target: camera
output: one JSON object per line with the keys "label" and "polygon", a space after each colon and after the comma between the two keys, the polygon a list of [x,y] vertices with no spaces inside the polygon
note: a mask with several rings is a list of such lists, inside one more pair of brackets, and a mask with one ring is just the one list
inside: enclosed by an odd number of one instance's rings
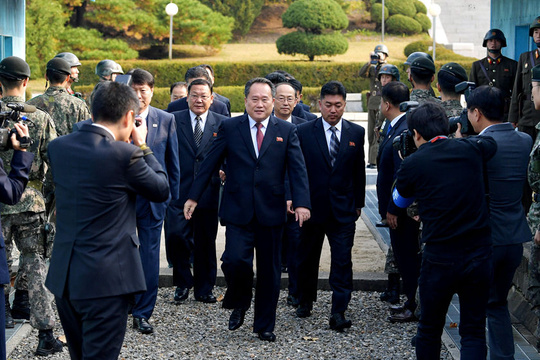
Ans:
{"label": "camera", "polygon": [[371,53],[370,56],[370,63],[373,64],[378,64],[378,63],[381,58],[380,53],[376,52],[378,53]]}
{"label": "camera", "polygon": [[[463,109],[461,114],[459,116],[451,117],[449,119],[449,133],[455,133],[458,128],[457,123],[461,124],[461,133],[465,135],[477,135],[469,120],[468,121],[467,109]],[[465,93],[465,100],[467,101],[469,94],[476,88],[476,84],[473,82],[464,81],[454,86],[456,93]]]}
{"label": "camera", "polygon": [[[31,138],[27,136],[23,137],[20,136],[15,128],[10,129],[8,126],[12,123],[16,123],[20,121],[23,121],[31,124],[31,121],[25,116],[20,115],[21,112],[32,113],[37,110],[34,106],[23,103],[8,103],[4,105],[10,110],[0,111],[0,151],[5,151],[12,148],[11,138],[12,134],[16,134],[17,139],[20,143],[20,148],[28,148],[32,143]],[[4,108],[0,100],[0,109]]]}
{"label": "camera", "polygon": [[[394,149],[398,151],[403,158],[408,156],[415,152],[417,148],[414,142],[414,137],[412,131],[406,128],[402,133],[395,137],[392,144]],[[415,101],[408,101],[400,103],[400,112],[406,112],[408,113],[418,107],[419,103]]]}

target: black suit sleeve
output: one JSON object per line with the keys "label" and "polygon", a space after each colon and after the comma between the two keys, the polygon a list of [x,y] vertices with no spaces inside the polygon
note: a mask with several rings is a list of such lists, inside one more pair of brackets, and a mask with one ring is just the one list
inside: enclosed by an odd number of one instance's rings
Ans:
{"label": "black suit sleeve", "polygon": [[11,163],[11,170],[8,176],[4,170],[2,161],[0,159],[0,202],[9,205],[15,205],[20,199],[28,181],[30,169],[34,156],[32,152],[14,151]]}
{"label": "black suit sleeve", "polygon": [[355,205],[356,209],[364,208],[365,204],[365,198],[366,176],[365,172],[364,149],[364,144],[365,132],[362,128],[361,135],[361,143],[355,146],[360,146],[361,151],[358,151],[355,163],[355,181],[356,185],[355,192]]}
{"label": "black suit sleeve", "polygon": [[146,149],[144,153],[141,149],[137,148],[132,154],[128,168],[127,177],[129,187],[138,194],[153,202],[163,202],[167,200],[169,196],[169,188],[167,176],[159,163],[155,158],[150,149]]}
{"label": "black suit sleeve", "polygon": [[292,127],[289,139],[287,159],[287,174],[292,194],[293,205],[295,208],[300,207],[311,208],[309,185],[306,167],[298,136],[296,127]]}

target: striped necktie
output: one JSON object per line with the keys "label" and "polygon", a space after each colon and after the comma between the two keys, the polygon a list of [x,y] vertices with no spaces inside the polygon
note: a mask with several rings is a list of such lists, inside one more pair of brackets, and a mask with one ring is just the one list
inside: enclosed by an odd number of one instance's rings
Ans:
{"label": "striped necktie", "polygon": [[331,125],[330,129],[332,133],[330,138],[329,151],[331,159],[331,164],[333,167],[338,154],[340,142],[336,134],[337,128]]}
{"label": "striped necktie", "polygon": [[199,147],[202,139],[203,133],[201,125],[202,119],[199,117],[201,116],[196,116],[195,121],[196,119],[196,123],[194,131],[194,140],[197,146],[198,147]]}

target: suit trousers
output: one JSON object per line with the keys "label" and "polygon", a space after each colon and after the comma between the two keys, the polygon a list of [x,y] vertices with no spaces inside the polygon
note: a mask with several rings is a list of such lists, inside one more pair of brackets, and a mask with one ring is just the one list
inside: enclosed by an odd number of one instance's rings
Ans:
{"label": "suit trousers", "polygon": [[59,315],[66,337],[71,359],[78,360],[87,359],[114,360],[118,359],[124,339],[129,306],[133,303],[133,294],[115,296],[102,298],[78,300],[56,297],[56,303]]}
{"label": "suit trousers", "polygon": [[235,225],[227,222],[225,251],[222,256],[222,268],[227,284],[227,289],[223,303],[223,308],[235,309],[240,308],[246,310],[251,306],[253,279],[253,269],[254,249],[256,254],[257,278],[255,292],[255,302],[253,331],[257,333],[273,331],[275,326],[277,302],[279,297],[281,273],[280,269],[281,259],[281,239],[283,226],[262,226],[255,218],[246,225]]}
{"label": "suit trousers", "polygon": [[298,278],[299,298],[301,303],[309,303],[315,301],[317,296],[318,271],[323,242],[326,234],[330,245],[331,253],[331,266],[330,270],[329,281],[332,291],[332,305],[331,314],[344,313],[347,309],[351,296],[353,288],[353,278],[351,254],[354,241],[355,228],[356,226],[355,222],[347,223],[339,223],[333,218],[323,223],[314,223],[311,221],[304,223],[302,233],[300,265],[298,269],[299,279]]}
{"label": "suit trousers", "polygon": [[[188,289],[194,287],[195,298],[211,294],[216,280],[217,269],[216,248],[216,239],[218,228],[218,214],[217,209],[211,209],[197,208],[191,220],[186,220],[183,215],[183,203],[181,209],[175,204],[170,204],[167,210],[167,217],[165,221],[165,233],[166,243],[169,249],[170,259],[173,266],[173,282],[175,286]],[[190,267],[190,257],[193,252],[193,276]]]}
{"label": "suit trousers", "polygon": [[407,298],[404,306],[413,312],[416,308],[416,302],[415,300],[421,261],[419,242],[419,223],[405,214],[398,215],[398,225],[396,229],[389,229],[392,246],[395,260],[402,278],[403,286],[403,292]]}
{"label": "suit trousers", "polygon": [[452,252],[451,246],[447,246],[441,251],[437,245],[432,246],[428,243],[424,248],[419,285],[421,316],[419,322],[416,343],[416,352],[418,360],[431,360],[440,358],[441,338],[449,305],[454,294],[458,293],[460,306],[460,320],[459,333],[461,337],[461,360],[472,360],[485,359],[487,354],[485,330],[486,309],[488,301],[489,289],[489,283],[491,276],[491,246],[483,246],[471,249],[455,247]]}
{"label": "suit trousers", "polygon": [[512,285],[514,274],[521,262],[523,254],[523,244],[493,246],[493,255],[492,259],[493,275],[491,280],[487,310],[488,337],[491,360],[514,359],[514,344],[512,326],[507,301],[508,293]]}
{"label": "suit trousers", "polygon": [[281,253],[286,256],[286,262],[288,270],[288,290],[290,295],[297,296],[298,290],[298,268],[300,245],[300,240],[301,229],[298,222],[295,219],[295,215],[288,214],[288,217],[283,236],[283,245],[287,249]]}
{"label": "suit trousers", "polygon": [[146,283],[147,291],[141,294],[136,295],[136,304],[132,312],[134,317],[140,317],[149,320],[153,312],[157,298],[159,278],[160,244],[163,219],[158,220],[153,217],[150,210],[144,214],[137,213],[137,230],[140,243],[139,250]]}

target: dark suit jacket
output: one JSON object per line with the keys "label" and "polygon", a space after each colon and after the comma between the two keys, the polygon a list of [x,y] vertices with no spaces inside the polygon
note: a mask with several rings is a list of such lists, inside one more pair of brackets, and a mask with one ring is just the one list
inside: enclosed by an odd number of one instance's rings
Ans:
{"label": "dark suit jacket", "polygon": [[396,174],[400,166],[402,161],[397,151],[393,149],[392,143],[394,138],[403,132],[407,127],[406,115],[403,115],[384,138],[379,146],[377,161],[378,172],[377,181],[377,195],[378,199],[379,213],[383,219],[386,218],[386,213],[389,212],[392,214],[397,215],[398,209],[391,199],[391,189],[396,178]]}
{"label": "dark suit jacket", "polygon": [[81,121],[73,124],[72,132],[76,132],[76,131],[80,130],[80,128],[86,124],[92,124],[92,119],[86,119],[88,120]]}
{"label": "dark suit jacket", "polygon": [[139,242],[136,232],[136,222],[135,203],[137,194],[155,202],[164,201],[169,197],[169,188],[166,174],[152,154],[144,156],[139,147],[116,140],[104,129],[91,125],[84,125],[79,131],[58,138],[49,145],[48,150],[55,186],[57,217],[57,230],[46,285],[54,295],[74,300],[107,297],[146,291],[146,286],[138,248]]}
{"label": "dark suit jacket", "polygon": [[487,164],[487,170],[489,197],[490,220],[493,245],[505,245],[521,243],[530,241],[532,237],[521,202],[524,186],[527,180],[527,172],[529,157],[533,143],[532,138],[527,134],[515,131],[511,123],[502,123],[488,127],[482,136],[491,136],[497,143],[497,151],[492,159]]}
{"label": "dark suit jacket", "polygon": [[[174,120],[174,116],[156,108],[150,106],[147,121],[148,132],[147,137],[147,144],[151,149],[155,157],[165,171],[169,180],[170,196],[169,200],[177,200],[179,195],[180,173],[178,150],[178,139],[176,133],[176,124]],[[168,201],[159,203],[150,202],[152,213],[156,220],[163,220],[168,203]],[[137,200],[137,208],[140,209],[146,205],[147,199],[140,196]]]}
{"label": "dark suit jacket", "polygon": [[[185,110],[189,109],[187,101],[187,96],[186,98],[182,98],[174,101],[168,104],[166,111],[170,113],[177,111]],[[215,98],[213,102],[210,106],[209,110],[215,113],[220,114],[224,116],[230,117],[230,112],[225,104]]]}
{"label": "dark suit jacket", "polygon": [[[180,181],[180,195],[177,203],[182,209],[184,204],[188,199],[188,194],[202,162],[205,158],[214,141],[217,136],[219,127],[222,121],[229,118],[209,111],[200,145],[197,149],[194,139],[189,109],[177,112],[173,112],[177,128],[180,167],[182,170]],[[216,169],[207,188],[203,193],[198,203],[199,208],[217,209],[218,205],[220,182],[219,173],[219,169]]]}
{"label": "dark suit jacket", "polygon": [[[292,196],[290,186],[288,175],[287,173],[286,176],[285,181],[286,197],[287,201],[292,200]],[[306,119],[292,115],[291,116],[291,120],[292,124],[297,125],[299,125],[308,121]]]}
{"label": "dark suit jacket", "polygon": [[309,120],[313,120],[317,118],[318,117],[314,114],[310,113],[310,112],[305,110],[303,106],[305,104],[298,103],[293,110],[292,115],[303,118],[309,121]]}
{"label": "dark suit jacket", "polygon": [[364,207],[365,191],[364,137],[365,133],[363,128],[346,120],[342,120],[340,146],[337,158],[332,168],[322,117],[298,126],[298,132],[302,150],[307,167],[312,206],[312,213],[310,221],[321,223],[325,222],[331,215],[340,223],[355,222],[358,216],[356,210]]}
{"label": "dark suit jacket", "polygon": [[222,95],[218,94],[214,92],[213,94],[214,98],[214,100],[217,100],[221,102],[226,105],[228,112],[228,117],[231,117],[231,105],[229,99]]}
{"label": "dark suit jacket", "polygon": [[220,208],[220,216],[225,222],[241,226],[249,223],[255,217],[260,225],[267,226],[278,226],[286,223],[285,174],[287,170],[291,180],[292,199],[295,207],[311,207],[310,203],[307,174],[295,126],[289,123],[270,116],[259,157],[256,156],[249,125],[248,115],[245,114],[222,122],[216,139],[201,167],[188,197],[198,202],[217,166],[225,159],[227,163],[227,179],[224,186],[223,196]]}

